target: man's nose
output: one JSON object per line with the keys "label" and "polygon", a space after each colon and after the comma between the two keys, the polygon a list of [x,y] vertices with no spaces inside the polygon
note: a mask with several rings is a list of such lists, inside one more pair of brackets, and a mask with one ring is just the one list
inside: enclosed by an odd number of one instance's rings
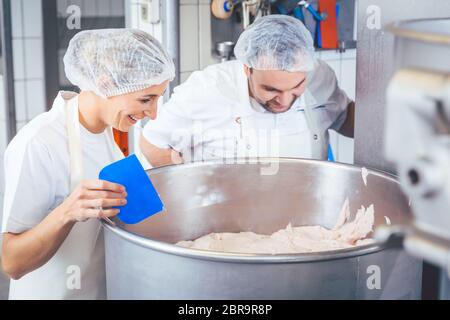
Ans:
{"label": "man's nose", "polygon": [[284,92],[279,95],[279,103],[284,106],[287,106],[291,104],[293,100],[294,96],[294,95],[289,92]]}

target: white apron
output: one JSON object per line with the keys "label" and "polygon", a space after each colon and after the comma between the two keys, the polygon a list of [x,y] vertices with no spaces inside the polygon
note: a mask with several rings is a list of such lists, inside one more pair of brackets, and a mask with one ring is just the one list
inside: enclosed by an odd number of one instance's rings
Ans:
{"label": "white apron", "polygon": [[[16,281],[11,281],[10,294],[10,299],[106,299],[106,292],[105,267],[103,234],[100,221],[96,219],[89,219],[88,221],[76,223],[65,240],[55,254],[46,264]],[[67,130],[70,164],[70,193],[76,188],[83,178],[83,170],[79,115],[78,110],[78,99],[73,99],[77,93],[67,92],[62,93],[65,103],[63,107],[67,122]],[[114,160],[120,160],[124,156],[113,140],[112,128],[107,128],[108,143]]]}

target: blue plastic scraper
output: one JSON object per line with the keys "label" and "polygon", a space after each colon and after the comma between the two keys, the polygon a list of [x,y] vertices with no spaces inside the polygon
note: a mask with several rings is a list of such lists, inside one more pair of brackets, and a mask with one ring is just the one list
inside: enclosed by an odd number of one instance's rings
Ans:
{"label": "blue plastic scraper", "polygon": [[123,185],[126,189],[127,194],[127,205],[120,207],[116,207],[120,210],[118,217],[121,221],[127,224],[135,224],[163,210],[164,206],[160,198],[148,176],[135,154],[131,156],[111,164],[102,169],[99,175],[99,179],[104,180]]}

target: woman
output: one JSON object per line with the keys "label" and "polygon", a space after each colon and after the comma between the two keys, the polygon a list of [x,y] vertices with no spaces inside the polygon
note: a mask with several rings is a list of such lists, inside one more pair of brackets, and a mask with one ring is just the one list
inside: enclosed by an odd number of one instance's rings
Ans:
{"label": "woman", "polygon": [[120,185],[97,179],[99,171],[106,165],[123,157],[112,136],[112,128],[125,132],[139,120],[145,117],[156,118],[157,99],[163,94],[168,84],[174,77],[174,65],[168,54],[154,38],[142,31],[129,29],[111,29],[79,32],[70,42],[64,61],[67,78],[81,90],[80,94],[60,91],[50,111],[42,114],[26,125],[10,143],[5,154],[6,185],[4,206],[2,259],[4,271],[12,277],[10,288],[10,299],[105,299],[105,276],[103,236],[99,219],[117,215],[120,210],[111,208],[126,205],[126,190]]}

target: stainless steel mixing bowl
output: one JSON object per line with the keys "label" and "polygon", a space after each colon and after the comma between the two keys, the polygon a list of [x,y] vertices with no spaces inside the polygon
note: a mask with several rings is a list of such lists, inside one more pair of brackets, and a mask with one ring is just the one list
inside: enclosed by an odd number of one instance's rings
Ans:
{"label": "stainless steel mixing bowl", "polygon": [[420,299],[422,263],[408,256],[401,248],[385,248],[376,244],[349,249],[316,253],[272,255],[258,255],[222,253],[183,248],[172,245],[181,240],[191,240],[212,232],[230,232],[251,231],[268,235],[288,225],[320,225],[332,227],[346,198],[349,197],[352,214],[360,207],[374,204],[377,225],[386,223],[385,215],[394,223],[407,223],[411,216],[408,202],[402,194],[399,185],[392,176],[370,170],[365,187],[359,167],[312,160],[290,159],[262,159],[256,163],[225,164],[220,162],[202,162],[152,169],[147,172],[165,204],[166,211],[135,225],[124,225],[117,221],[115,226],[104,223],[108,297],[114,299],[310,299],[410,299]]}

